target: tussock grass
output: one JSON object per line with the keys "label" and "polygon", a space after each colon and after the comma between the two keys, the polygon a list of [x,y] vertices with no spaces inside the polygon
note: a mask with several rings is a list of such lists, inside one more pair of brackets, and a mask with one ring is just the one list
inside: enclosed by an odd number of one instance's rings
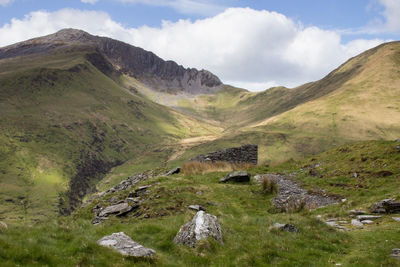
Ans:
{"label": "tussock grass", "polygon": [[262,181],[262,190],[264,194],[269,194],[276,193],[278,191],[278,187],[276,182],[268,177],[269,176],[264,175]]}
{"label": "tussock grass", "polygon": [[204,174],[214,172],[226,172],[240,170],[246,170],[250,168],[254,167],[254,165],[250,163],[232,163],[220,161],[214,162],[202,162],[192,161],[186,163],[182,165],[182,170],[185,175]]}

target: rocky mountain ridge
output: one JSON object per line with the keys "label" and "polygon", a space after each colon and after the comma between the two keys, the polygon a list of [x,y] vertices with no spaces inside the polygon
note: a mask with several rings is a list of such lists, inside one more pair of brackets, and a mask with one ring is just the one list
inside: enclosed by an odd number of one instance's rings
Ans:
{"label": "rocky mountain ridge", "polygon": [[153,53],[117,40],[105,37],[94,36],[84,31],[73,29],[64,29],[53,34],[37,38],[0,48],[0,59],[13,58],[23,56],[51,53],[61,49],[78,50],[94,49],[98,53],[97,58],[105,57],[107,61],[100,64],[106,66],[109,61],[119,73],[128,75],[142,82],[154,90],[172,93],[186,92],[191,94],[208,93],[219,89],[222,83],[218,77],[206,70],[199,70],[192,68],[185,68],[172,61],[165,61]]}

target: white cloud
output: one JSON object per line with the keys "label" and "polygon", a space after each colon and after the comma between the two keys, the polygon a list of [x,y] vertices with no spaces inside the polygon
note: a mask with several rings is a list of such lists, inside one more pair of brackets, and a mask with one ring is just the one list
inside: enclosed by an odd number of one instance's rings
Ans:
{"label": "white cloud", "polygon": [[81,0],[82,3],[84,3],[94,4],[99,1],[97,0]]}
{"label": "white cloud", "polygon": [[143,4],[155,6],[159,6],[170,7],[181,13],[186,14],[191,14],[210,15],[214,15],[222,11],[226,8],[220,5],[214,3],[217,1],[203,0],[117,0],[124,3],[130,3],[134,4],[138,3]]}
{"label": "white cloud", "polygon": [[399,33],[400,31],[400,1],[398,0],[379,0],[379,2],[386,8],[383,12],[383,16],[384,16],[386,21],[385,21],[384,25],[385,29],[391,32],[395,32]]}
{"label": "white cloud", "polygon": [[14,19],[9,23],[0,28],[0,46],[51,33],[64,28],[80,28],[93,34],[107,36],[121,40],[154,52],[165,59],[171,59],[187,67],[192,67],[208,69],[220,77],[224,82],[254,90],[262,90],[271,86],[282,85],[290,87],[321,78],[349,58],[367,49],[380,44],[383,40],[357,40],[343,44],[339,33],[332,31],[328,31],[315,27],[305,27],[281,14],[275,12],[259,11],[248,8],[231,8],[215,16],[195,21],[181,20],[174,22],[164,21],[161,27],[157,28],[152,27],[126,28],[111,19],[107,13],[94,11],[84,11],[72,9],[64,9],[54,12],[39,11],[30,13],[20,20]]}
{"label": "white cloud", "polygon": [[0,5],[5,6],[13,1],[14,0],[0,0]]}

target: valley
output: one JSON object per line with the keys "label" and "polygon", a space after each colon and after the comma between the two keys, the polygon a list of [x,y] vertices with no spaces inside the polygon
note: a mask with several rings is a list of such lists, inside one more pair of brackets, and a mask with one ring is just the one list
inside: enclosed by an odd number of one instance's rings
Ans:
{"label": "valley", "polygon": [[[348,222],[344,231],[330,226],[326,221],[347,221],[351,209],[370,210],[371,205],[383,199],[399,199],[400,121],[400,42],[386,43],[350,59],[322,79],[293,88],[276,87],[260,92],[254,92],[224,84],[209,71],[183,67],[172,61],[165,61],[151,52],[109,38],[94,36],[80,30],[66,29],[53,34],[0,48],[0,220],[8,229],[0,229],[0,260],[7,266],[128,266],[134,264],[140,266],[258,266],[262,265],[331,266],[339,263],[348,266],[392,266],[398,264],[397,258],[387,256],[400,242],[397,224],[387,213],[371,224],[356,229]],[[254,177],[261,174],[280,175],[298,182],[307,193],[326,194],[336,198],[338,203],[314,209],[304,208],[283,212],[276,211],[272,203],[278,189],[266,192]],[[198,204],[218,218],[223,234],[223,246],[210,237],[193,249],[174,244],[173,239],[182,224],[191,220],[195,213],[186,207]],[[258,145],[258,165],[219,166],[202,162],[203,172],[189,172],[190,160],[199,155],[247,144]],[[157,251],[157,259],[140,259],[125,257],[97,245],[96,241],[105,235],[123,231],[138,242]],[[109,216],[99,225],[93,225],[93,210],[105,208],[115,201],[130,205],[134,198],[137,210],[119,217]],[[247,171],[252,178],[247,183],[218,183],[219,179],[234,170]],[[276,231],[270,227],[276,222],[293,224],[300,229],[298,233]],[[102,194],[141,173],[146,176],[123,190]],[[150,189],[143,195],[131,193],[143,186]],[[177,166],[181,167],[181,173],[170,175],[165,174]],[[71,264],[64,264],[67,257]]]}

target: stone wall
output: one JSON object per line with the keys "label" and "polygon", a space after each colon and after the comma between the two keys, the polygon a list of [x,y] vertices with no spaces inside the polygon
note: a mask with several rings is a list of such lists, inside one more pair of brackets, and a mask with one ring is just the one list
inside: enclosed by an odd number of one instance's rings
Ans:
{"label": "stone wall", "polygon": [[244,145],[240,147],[229,148],[218,151],[203,155],[196,156],[195,158],[190,159],[190,161],[206,162],[210,162],[223,161],[233,163],[251,163],[257,166],[258,160],[258,145]]}

